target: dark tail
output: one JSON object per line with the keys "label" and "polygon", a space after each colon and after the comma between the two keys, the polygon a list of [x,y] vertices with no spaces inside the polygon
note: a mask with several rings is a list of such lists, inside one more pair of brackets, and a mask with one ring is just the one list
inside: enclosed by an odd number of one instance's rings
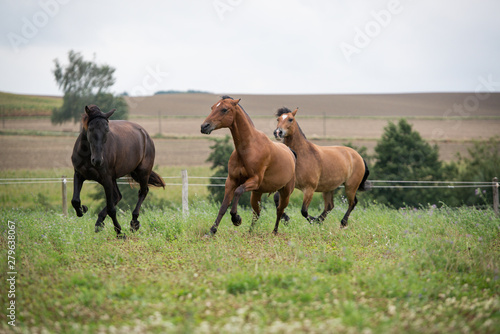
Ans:
{"label": "dark tail", "polygon": [[367,181],[367,179],[370,173],[367,165],[366,161],[363,159],[365,166],[365,173],[361,183],[359,187],[358,188],[359,191],[366,191],[371,189],[371,182],[369,181]]}
{"label": "dark tail", "polygon": [[152,171],[149,178],[148,183],[150,185],[158,187],[162,187],[165,188],[165,183],[161,177],[161,176],[156,173],[157,172]]}

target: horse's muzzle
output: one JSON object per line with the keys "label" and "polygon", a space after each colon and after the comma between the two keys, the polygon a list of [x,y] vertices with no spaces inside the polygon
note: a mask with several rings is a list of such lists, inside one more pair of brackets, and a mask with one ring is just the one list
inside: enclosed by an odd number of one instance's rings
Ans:
{"label": "horse's muzzle", "polygon": [[280,128],[277,128],[274,132],[274,134],[275,138],[279,140],[283,139],[284,133]]}
{"label": "horse's muzzle", "polygon": [[98,168],[102,166],[103,164],[103,159],[101,158],[91,158],[91,162],[93,166]]}
{"label": "horse's muzzle", "polygon": [[201,133],[206,134],[210,134],[213,130],[214,128],[212,124],[207,122],[208,123],[203,123],[201,126]]}

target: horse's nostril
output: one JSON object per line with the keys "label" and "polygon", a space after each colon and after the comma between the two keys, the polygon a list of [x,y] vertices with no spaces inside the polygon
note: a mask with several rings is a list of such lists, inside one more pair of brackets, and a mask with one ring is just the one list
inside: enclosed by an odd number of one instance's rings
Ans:
{"label": "horse's nostril", "polygon": [[203,123],[201,126],[201,132],[205,134],[211,133],[210,132],[210,123]]}

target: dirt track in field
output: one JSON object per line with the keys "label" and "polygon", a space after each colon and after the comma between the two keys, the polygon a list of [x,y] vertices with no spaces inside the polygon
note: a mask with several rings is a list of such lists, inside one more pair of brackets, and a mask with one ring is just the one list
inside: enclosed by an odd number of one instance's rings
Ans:
{"label": "dirt track in field", "polygon": [[[409,117],[409,121],[425,140],[439,144],[441,159],[450,161],[457,152],[466,153],[470,140],[482,140],[498,134],[500,127],[500,94],[492,94],[468,117],[458,119],[445,116],[459,116],[449,112],[457,105],[463,105],[467,98],[475,94],[412,94],[390,95],[328,95],[310,96],[242,95],[242,105],[252,118],[258,129],[271,136],[276,124],[273,114],[276,109],[284,105],[291,107],[299,106],[298,122],[309,139],[325,137],[329,139],[314,140],[321,145],[340,145],[349,141],[358,146],[366,146],[371,154],[389,119],[395,121],[400,117]],[[131,105],[131,120],[142,125],[153,136],[160,132],[159,110],[161,114],[161,134],[166,137],[187,137],[187,139],[154,139],[157,153],[156,164],[162,166],[184,166],[205,165],[212,143],[209,138],[229,134],[228,129],[218,130],[210,136],[200,135],[200,125],[210,110],[210,106],[218,100],[219,96],[207,94],[178,94],[174,95],[162,95],[144,98],[128,98]],[[5,119],[1,126],[7,131],[17,131],[18,135],[0,135],[0,170],[23,168],[48,168],[71,167],[70,156],[80,125],[71,123],[55,126],[46,118],[30,118],[26,119]],[[63,136],[41,136],[19,135],[22,131],[52,131],[64,134]]]}

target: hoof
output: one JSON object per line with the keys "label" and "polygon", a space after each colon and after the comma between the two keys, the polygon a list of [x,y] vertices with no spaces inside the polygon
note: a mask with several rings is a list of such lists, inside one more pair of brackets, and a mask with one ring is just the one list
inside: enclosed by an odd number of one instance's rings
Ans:
{"label": "hoof", "polygon": [[117,239],[126,240],[126,235],[122,233],[118,234],[117,235]]}
{"label": "hoof", "polygon": [[216,234],[217,230],[217,228],[213,227],[212,227],[209,232],[210,235],[213,236]]}
{"label": "hoof", "polygon": [[231,219],[234,226],[240,226],[242,222],[242,220],[240,216],[236,214],[237,215],[232,216]]}
{"label": "hoof", "polygon": [[83,211],[82,215],[86,213],[88,211],[88,207],[84,205],[82,205],[82,213]]}
{"label": "hoof", "polygon": [[289,222],[290,221],[290,217],[285,213],[283,213],[281,217],[281,221],[282,220],[286,222]]}
{"label": "hoof", "polygon": [[95,227],[95,233],[99,233],[100,232],[104,229],[104,225],[96,224]]}
{"label": "hoof", "polygon": [[139,230],[140,226],[141,226],[139,221],[137,220],[132,220],[130,223],[131,228],[131,232],[135,232]]}

